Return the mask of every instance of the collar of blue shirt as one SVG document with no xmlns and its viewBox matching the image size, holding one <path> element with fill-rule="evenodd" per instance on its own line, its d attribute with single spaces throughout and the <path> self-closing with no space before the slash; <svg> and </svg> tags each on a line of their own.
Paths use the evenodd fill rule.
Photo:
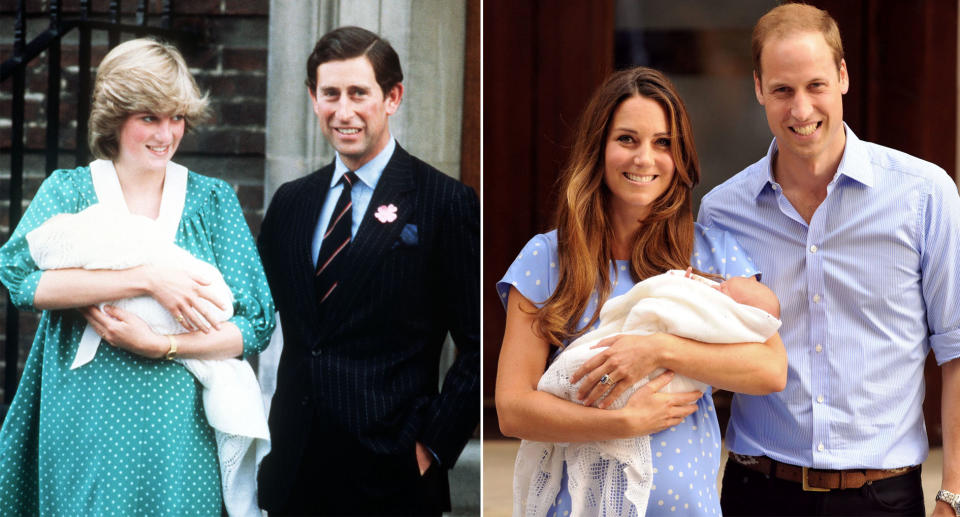
<svg viewBox="0 0 960 517">
<path fill-rule="evenodd" d="M 362 182 L 372 190 L 375 189 L 378 182 L 385 168 L 392 156 L 396 147 L 396 143 L 391 134 L 387 146 L 371 160 L 356 170 L 355 173 Z M 338 152 L 335 159 L 335 167 L 331 180 L 330 187 L 337 185 L 343 175 L 349 170 L 340 157 Z"/>
<path fill-rule="evenodd" d="M 846 142 L 843 155 L 836 174 L 831 182 L 831 188 L 842 177 L 847 177 L 868 187 L 873 187 L 875 179 L 868 152 L 865 145 L 844 122 L 844 128 L 846 135 Z M 762 159 L 758 168 L 758 173 L 749 181 L 748 185 L 754 197 L 759 196 L 768 185 L 772 187 L 777 184 L 774 178 L 772 166 L 774 157 L 778 151 L 776 138 L 774 138 L 769 147 L 766 156 Z"/>
</svg>

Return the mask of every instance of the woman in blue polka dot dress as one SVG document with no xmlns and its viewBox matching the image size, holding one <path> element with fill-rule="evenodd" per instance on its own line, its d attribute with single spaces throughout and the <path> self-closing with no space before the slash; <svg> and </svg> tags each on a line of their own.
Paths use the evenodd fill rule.
<svg viewBox="0 0 960 517">
<path fill-rule="evenodd" d="M 199 383 L 172 357 L 223 358 L 254 355 L 266 346 L 273 327 L 273 304 L 254 244 L 233 189 L 224 181 L 195 174 L 170 161 L 186 129 L 197 123 L 206 114 L 207 106 L 179 53 L 172 46 L 141 38 L 118 46 L 105 57 L 98 70 L 90 121 L 90 146 L 99 159 L 87 167 L 54 171 L 40 188 L 12 236 L 0 251 L 0 277 L 18 308 L 43 311 L 20 383 L 0 433 L 0 515 L 220 515 L 223 506 L 215 434 L 205 419 Z M 119 271 L 39 270 L 31 257 L 25 235 L 55 214 L 78 212 L 112 194 L 119 206 L 167 225 L 176 244 L 220 269 L 235 298 L 233 318 L 215 327 L 207 325 L 199 301 L 211 297 L 203 280 L 179 271 L 145 266 Z M 140 319 L 124 311 L 94 308 L 94 304 L 141 295 L 152 296 L 192 332 L 172 337 L 154 334 Z M 79 369 L 69 370 L 88 321 L 110 346 L 100 346 L 93 361 Z"/>
<path fill-rule="evenodd" d="M 534 486 L 515 486 L 515 515 L 639 515 L 695 515 L 720 515 L 716 481 L 720 458 L 720 435 L 710 393 L 656 393 L 673 376 L 669 371 L 636 392 L 622 410 L 603 410 L 606 404 L 659 366 L 721 388 L 751 394 L 763 394 L 782 389 L 786 379 L 786 355 L 778 335 L 765 343 L 705 344 L 665 334 L 614 337 L 602 343 L 607 348 L 584 365 L 571 380 L 583 379 L 582 405 L 535 390 L 553 346 L 560 347 L 598 324 L 598 310 L 606 299 L 627 292 L 636 282 L 671 269 L 693 268 L 722 277 L 755 274 L 752 263 L 729 234 L 696 225 L 691 212 L 691 190 L 700 178 L 688 115 L 674 87 L 664 75 L 650 68 L 639 67 L 613 74 L 593 95 L 582 117 L 562 183 L 556 230 L 532 238 L 496 286 L 507 311 L 506 329 L 499 360 L 496 400 L 501 429 L 508 435 L 536 441 L 583 442 L 651 435 L 653 477 L 648 499 L 631 504 L 626 480 L 618 478 L 599 492 L 571 482 L 565 462 L 561 480 L 538 479 Z M 585 478 L 604 476 L 606 465 L 593 465 Z"/>
</svg>

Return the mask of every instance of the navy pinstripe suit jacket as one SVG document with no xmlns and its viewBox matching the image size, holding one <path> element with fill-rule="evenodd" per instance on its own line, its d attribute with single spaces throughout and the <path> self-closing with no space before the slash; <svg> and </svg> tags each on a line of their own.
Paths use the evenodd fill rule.
<svg viewBox="0 0 960 517">
<path fill-rule="evenodd" d="M 348 254 L 349 271 L 320 310 L 314 292 L 311 241 L 333 172 L 333 164 L 282 186 L 275 195 L 264 218 L 258 246 L 283 327 L 284 344 L 269 421 L 273 448 L 260 470 L 260 502 L 266 509 L 285 500 L 291 477 L 297 473 L 307 440 L 329 440 L 331 447 L 351 447 L 359 464 L 357 482 L 375 491 L 397 473 L 388 466 L 393 460 L 408 468 L 417 440 L 435 452 L 446 470 L 453 465 L 479 421 L 479 201 L 473 190 L 407 153 L 398 145 L 379 181 Z M 457 357 L 438 392 L 440 348 L 449 330 L 457 347 Z M 384 224 L 372 216 L 379 206 L 391 204 L 398 208 L 396 221 Z M 316 411 L 327 424 L 318 429 L 312 423 Z"/>
</svg>

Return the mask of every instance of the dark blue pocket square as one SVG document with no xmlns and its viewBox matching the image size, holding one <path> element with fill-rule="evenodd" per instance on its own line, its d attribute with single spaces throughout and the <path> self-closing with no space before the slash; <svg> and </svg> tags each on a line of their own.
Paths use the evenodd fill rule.
<svg viewBox="0 0 960 517">
<path fill-rule="evenodd" d="M 394 249 L 401 246 L 410 247 L 418 245 L 419 241 L 418 234 L 418 227 L 414 224 L 405 224 L 398 239 L 392 244 L 391 249 Z"/>
</svg>

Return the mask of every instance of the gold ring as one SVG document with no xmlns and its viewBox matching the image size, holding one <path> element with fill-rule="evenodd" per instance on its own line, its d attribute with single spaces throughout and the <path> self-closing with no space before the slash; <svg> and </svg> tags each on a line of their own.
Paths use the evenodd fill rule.
<svg viewBox="0 0 960 517">
<path fill-rule="evenodd" d="M 184 319 L 183 315 L 181 314 L 176 317 L 177 321 L 181 324 L 183 324 L 185 320 Z"/>
<path fill-rule="evenodd" d="M 609 385 L 611 386 L 617 383 L 611 380 L 609 375 L 607 374 L 603 374 L 599 381 L 602 384 Z"/>
</svg>

